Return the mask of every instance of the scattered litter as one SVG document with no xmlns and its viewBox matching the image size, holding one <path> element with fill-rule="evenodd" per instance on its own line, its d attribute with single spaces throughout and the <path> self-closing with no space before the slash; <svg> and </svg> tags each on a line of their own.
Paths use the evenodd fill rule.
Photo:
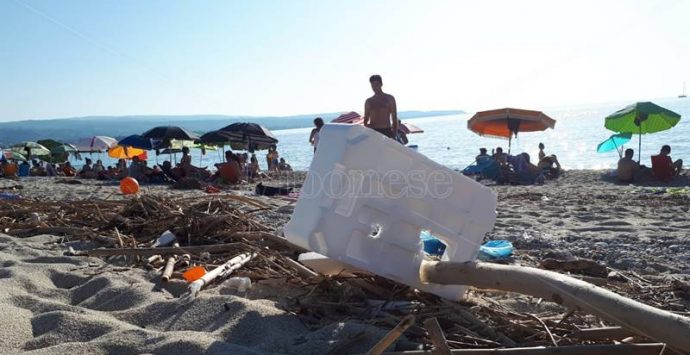
<svg viewBox="0 0 690 355">
<path fill-rule="evenodd" d="M 241 292 L 246 292 L 252 285 L 251 279 L 247 277 L 231 277 L 224 283 L 228 285 L 228 287 L 235 288 L 236 288 L 238 292 L 243 293 Z"/>
<path fill-rule="evenodd" d="M 206 274 L 206 269 L 202 266 L 196 266 L 188 269 L 182 274 L 183 278 L 188 282 L 191 283 L 199 279 Z"/>
<path fill-rule="evenodd" d="M 14 201 L 22 199 L 21 198 L 19 195 L 11 193 L 4 192 L 0 192 L 0 200 L 10 201 Z"/>
<path fill-rule="evenodd" d="M 479 248 L 481 254 L 488 257 L 492 258 L 499 259 L 505 258 L 513 254 L 513 246 L 511 242 L 506 240 L 491 240 L 493 241 L 488 241 Z"/>
</svg>

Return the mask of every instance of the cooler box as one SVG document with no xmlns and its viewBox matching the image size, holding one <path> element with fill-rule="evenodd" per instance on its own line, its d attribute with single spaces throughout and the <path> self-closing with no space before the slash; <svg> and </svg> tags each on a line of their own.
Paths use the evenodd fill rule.
<svg viewBox="0 0 690 355">
<path fill-rule="evenodd" d="M 427 158 L 423 155 L 361 125 L 327 124 L 321 129 L 319 144 L 291 220 L 284 229 L 285 236 L 290 242 L 338 261 L 449 299 L 456 300 L 462 298 L 465 290 L 464 286 L 426 284 L 419 282 L 419 267 L 425 256 L 420 235 L 424 230 L 447 245 L 440 260 L 462 262 L 472 260 L 476 257 L 484 235 L 493 228 L 496 214 L 496 194 L 488 188 Z"/>
</svg>

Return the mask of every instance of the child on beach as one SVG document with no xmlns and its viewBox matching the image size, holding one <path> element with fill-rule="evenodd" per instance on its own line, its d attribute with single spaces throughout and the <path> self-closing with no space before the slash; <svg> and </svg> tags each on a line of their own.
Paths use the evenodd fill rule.
<svg viewBox="0 0 690 355">
<path fill-rule="evenodd" d="M 324 123 L 323 119 L 321 117 L 317 117 L 313 122 L 315 126 L 315 127 L 311 132 L 309 139 L 309 143 L 314 147 L 314 152 L 316 151 L 317 145 L 319 141 L 319 133 L 321 128 L 323 127 Z"/>
</svg>

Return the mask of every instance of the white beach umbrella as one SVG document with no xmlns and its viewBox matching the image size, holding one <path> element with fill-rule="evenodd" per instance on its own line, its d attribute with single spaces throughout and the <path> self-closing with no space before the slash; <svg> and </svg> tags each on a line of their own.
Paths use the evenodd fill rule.
<svg viewBox="0 0 690 355">
<path fill-rule="evenodd" d="M 83 138 L 74 143 L 78 151 L 83 152 L 103 152 L 119 144 L 118 143 L 117 140 L 111 137 L 103 136 L 95 136 L 88 138 Z"/>
</svg>

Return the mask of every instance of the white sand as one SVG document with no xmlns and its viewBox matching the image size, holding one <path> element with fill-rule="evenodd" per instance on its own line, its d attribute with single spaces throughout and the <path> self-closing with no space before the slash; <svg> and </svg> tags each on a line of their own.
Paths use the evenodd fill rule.
<svg viewBox="0 0 690 355">
<path fill-rule="evenodd" d="M 4 353 L 29 351 L 42 354 L 89 353 L 162 353 L 173 354 L 204 353 L 245 354 L 264 353 L 287 354 L 323 354 L 336 345 L 339 340 L 346 340 L 364 330 L 370 335 L 348 351 L 365 353 L 386 331 L 358 323 L 335 324 L 313 332 L 305 328 L 297 317 L 278 309 L 273 301 L 245 298 L 222 286 L 206 289 L 190 306 L 180 307 L 177 298 L 186 288 L 184 281 L 174 281 L 164 285 L 159 283 L 160 274 L 135 268 L 115 267 L 95 258 L 61 256 L 68 244 L 56 244 L 61 238 L 50 236 L 42 236 L 20 239 L 0 234 L 0 319 L 5 336 L 0 337 L 0 346 Z"/>
<path fill-rule="evenodd" d="M 368 349 L 387 331 L 358 323 L 333 324 L 315 331 L 307 329 L 298 318 L 279 309 L 271 295 L 282 292 L 281 287 L 258 286 L 245 297 L 222 285 L 204 290 L 196 301 L 188 307 L 180 307 L 176 299 L 185 289 L 184 282 L 177 280 L 165 285 L 159 283 L 159 274 L 136 268 L 113 266 L 100 259 L 62 256 L 71 243 L 59 244 L 61 237 L 43 236 L 21 239 L 0 234 L 0 320 L 5 335 L 0 338 L 0 348 L 5 353 L 31 352 L 55 354 L 78 353 L 157 353 L 174 354 L 201 353 L 247 354 L 260 353 L 298 354 L 322 354 L 364 330 L 368 335 L 345 352 L 362 353 Z M 594 259 L 611 267 L 638 272 L 646 277 L 674 277 L 688 279 L 690 272 L 690 195 L 687 191 L 678 193 L 664 189 L 666 185 L 650 183 L 643 186 L 617 185 L 601 177 L 604 172 L 574 171 L 557 181 L 550 181 L 544 186 L 494 186 L 500 197 L 496 226 L 486 239 L 509 239 L 515 244 L 518 262 L 526 255 L 538 260 L 551 256 L 574 256 Z M 24 198 L 52 199 L 121 198 L 115 185 L 92 181 L 79 185 L 58 184 L 48 178 L 17 181 L 0 180 L 0 188 L 20 184 L 25 188 L 16 192 Z M 192 196 L 206 194 L 201 191 L 180 191 L 157 186 L 144 188 L 146 193 Z M 516 297 L 493 298 L 519 312 L 526 302 L 514 302 Z M 283 203 L 273 203 L 285 211 L 278 213 L 289 217 L 290 206 Z M 683 177 L 673 186 L 688 186 L 688 177 Z M 550 307 L 544 301 L 542 310 Z"/>
</svg>

